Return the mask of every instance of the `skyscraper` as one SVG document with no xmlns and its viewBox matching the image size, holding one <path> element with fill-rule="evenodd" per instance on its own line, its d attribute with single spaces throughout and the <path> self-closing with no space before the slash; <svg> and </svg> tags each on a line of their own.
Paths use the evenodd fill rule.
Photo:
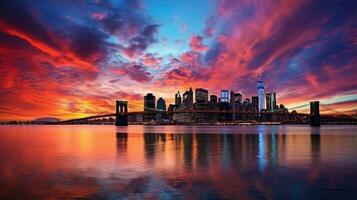
<svg viewBox="0 0 357 200">
<path fill-rule="evenodd" d="M 229 111 L 230 109 L 229 95 L 229 91 L 227 90 L 221 90 L 221 95 L 219 105 L 219 110 Z M 228 121 L 232 120 L 232 114 L 226 113 L 220 113 L 219 116 L 219 120 L 222 121 Z"/>
<path fill-rule="evenodd" d="M 258 107 L 258 111 L 261 112 L 261 110 L 266 109 L 265 100 L 264 83 L 262 79 L 261 75 L 260 75 L 257 85 Z"/>
<path fill-rule="evenodd" d="M 233 90 L 231 90 L 230 93 L 230 104 L 233 109 L 234 106 L 234 94 L 235 94 Z"/>
<path fill-rule="evenodd" d="M 215 109 L 217 106 L 217 96 L 215 95 L 210 95 L 210 100 L 209 105 L 210 103 L 210 108 Z"/>
<path fill-rule="evenodd" d="M 221 96 L 220 100 L 221 98 L 221 102 L 229 102 L 229 91 L 227 90 L 221 90 Z"/>
<path fill-rule="evenodd" d="M 253 96 L 252 99 L 252 108 L 254 111 L 258 111 L 258 105 L 259 103 L 258 96 Z"/>
<path fill-rule="evenodd" d="M 234 93 L 234 91 L 231 91 L 230 98 L 231 109 L 234 111 L 240 110 L 241 109 L 242 101 L 242 95 L 239 93 Z"/>
<path fill-rule="evenodd" d="M 154 111 L 155 109 L 155 100 L 156 100 L 155 96 L 151 93 L 147 93 L 146 97 L 145 95 L 144 98 L 144 111 L 147 112 Z M 143 117 L 144 121 L 150 121 L 155 120 L 155 114 L 150 113 L 146 113 L 142 115 L 144 116 Z"/>
<path fill-rule="evenodd" d="M 250 99 L 248 98 L 246 98 L 242 104 L 242 109 L 245 110 L 250 110 L 251 102 L 250 104 Z"/>
<path fill-rule="evenodd" d="M 183 95 L 183 103 L 185 107 L 185 109 L 193 109 L 193 92 L 191 87 L 190 86 L 190 90 L 185 92 Z"/>
<path fill-rule="evenodd" d="M 175 95 L 175 104 L 178 108 L 180 106 L 182 101 L 181 96 L 179 92 L 179 90 Z"/>
<path fill-rule="evenodd" d="M 275 92 L 272 92 L 271 95 L 271 104 L 272 108 L 271 106 L 271 111 L 273 111 L 277 110 L 276 94 Z"/>
<path fill-rule="evenodd" d="M 151 93 L 147 93 L 146 97 L 145 95 L 144 98 L 144 111 L 151 111 L 155 110 L 155 100 L 156 100 L 155 96 Z"/>
<path fill-rule="evenodd" d="M 166 111 L 166 105 L 165 100 L 161 97 L 160 97 L 157 102 L 157 110 L 162 111 Z"/>
<path fill-rule="evenodd" d="M 267 93 L 266 96 L 266 110 L 268 111 L 272 111 L 272 102 L 271 99 L 272 101 L 271 95 L 272 97 L 271 93 Z"/>
<path fill-rule="evenodd" d="M 208 90 L 202 88 L 198 88 L 196 89 L 195 90 L 195 97 L 196 103 L 204 103 L 204 104 L 208 103 Z"/>
<path fill-rule="evenodd" d="M 218 100 L 217 102 L 217 96 L 215 95 L 210 95 L 210 103 L 213 104 L 217 104 Z"/>
<path fill-rule="evenodd" d="M 266 96 L 266 110 L 269 111 L 274 112 L 272 111 L 277 110 L 276 97 L 276 93 L 274 92 L 270 93 L 267 93 Z"/>
</svg>

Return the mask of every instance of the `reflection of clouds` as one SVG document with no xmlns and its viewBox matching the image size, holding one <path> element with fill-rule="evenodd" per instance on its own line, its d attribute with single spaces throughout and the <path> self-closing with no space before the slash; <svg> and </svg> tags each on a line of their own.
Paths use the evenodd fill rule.
<svg viewBox="0 0 357 200">
<path fill-rule="evenodd" d="M 16 128 L 5 127 L 0 135 L 0 199 L 11 199 L 15 193 L 19 199 L 58 198 L 56 199 L 70 198 L 119 199 L 123 198 L 142 199 L 220 199 L 224 198 L 239 199 L 254 199 L 258 196 L 267 199 L 290 199 L 294 197 L 301 199 L 311 198 L 312 193 L 319 192 L 323 195 L 327 189 L 331 194 L 339 190 L 342 200 L 347 189 L 353 189 L 357 183 L 357 176 L 355 172 L 357 151 L 356 147 L 357 137 L 346 129 L 343 134 L 336 134 L 336 130 L 341 131 L 341 127 L 322 127 L 318 129 L 302 126 L 297 127 L 294 132 L 292 128 L 282 129 L 278 126 L 263 126 L 229 127 L 225 128 L 213 127 L 211 132 L 207 127 L 190 127 L 186 129 L 195 129 L 195 133 L 176 133 L 170 127 L 127 127 L 128 133 L 121 128 L 86 126 L 66 126 L 57 134 L 58 127 L 37 127 L 29 130 L 25 127 Z M 226 131 L 228 134 L 218 134 L 213 132 Z M 178 132 L 186 131 L 185 127 L 180 127 Z M 41 134 L 41 137 L 33 137 L 33 134 Z M 76 146 L 85 144 L 85 148 Z M 228 133 L 236 129 L 236 133 Z M 314 190 L 317 186 L 322 190 Z M 145 129 L 151 132 L 141 132 Z M 293 191 L 299 191 L 298 195 Z"/>
</svg>

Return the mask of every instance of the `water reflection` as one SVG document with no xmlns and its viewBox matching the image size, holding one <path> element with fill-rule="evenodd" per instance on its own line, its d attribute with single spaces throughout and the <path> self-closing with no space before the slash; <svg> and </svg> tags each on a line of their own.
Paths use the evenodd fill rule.
<svg viewBox="0 0 357 200">
<path fill-rule="evenodd" d="M 280 199 L 352 199 L 357 193 L 357 144 L 356 127 L 327 127 L 315 128 L 296 126 L 201 127 L 175 127 L 171 126 L 148 127 L 136 126 L 119 128 L 98 126 L 45 126 L 43 127 L 0 127 L 0 199 L 45 199 L 52 198 L 56 199 L 91 198 L 119 199 L 123 198 L 136 199 Z"/>
<path fill-rule="evenodd" d="M 357 174 L 350 170 L 356 166 L 356 146 L 356 135 L 339 135 L 329 134 L 323 135 L 320 128 L 312 128 L 302 134 L 293 134 L 281 133 L 278 127 L 257 127 L 257 133 L 234 134 L 214 133 L 207 134 L 203 133 L 182 133 L 178 134 L 172 133 L 150 133 L 136 134 L 128 138 L 143 139 L 143 153 L 147 161 L 145 167 L 157 172 L 160 176 L 154 176 L 164 181 L 167 187 L 179 191 L 178 195 L 187 195 L 191 198 L 263 198 L 289 198 L 294 197 L 301 199 L 320 197 L 331 199 L 341 195 L 346 198 L 350 198 L 352 194 L 356 194 L 356 188 L 351 182 L 357 183 L 356 179 L 351 180 L 351 176 L 357 179 Z M 341 163 L 334 165 L 336 157 L 329 157 L 330 151 L 342 151 L 349 154 L 349 159 L 342 157 L 337 158 Z M 353 143 L 341 143 L 332 150 L 329 144 L 338 141 L 346 141 L 347 138 L 354 139 Z M 188 186 L 198 188 L 192 188 L 194 193 L 186 191 Z M 340 180 L 343 184 L 336 184 L 335 180 Z M 118 152 L 123 152 L 123 149 L 118 149 Z M 117 144 L 118 148 L 123 147 Z M 347 168 L 349 171 L 342 170 Z"/>
<path fill-rule="evenodd" d="M 117 141 L 116 139 L 117 143 L 117 146 L 118 154 L 121 155 L 125 154 L 127 150 L 128 140 L 128 133 L 124 132 L 117 132 L 116 135 Z"/>
<path fill-rule="evenodd" d="M 117 143 L 117 153 L 120 155 L 127 154 L 127 145 L 139 145 L 138 141 L 142 139 L 143 151 L 138 153 L 144 155 L 148 164 L 153 164 L 164 161 L 168 158 L 173 161 L 179 161 L 182 157 L 182 167 L 189 169 L 193 167 L 200 168 L 215 167 L 209 165 L 219 163 L 225 168 L 244 165 L 257 167 L 261 172 L 267 167 L 272 167 L 282 165 L 295 165 L 308 162 L 315 163 L 320 161 L 321 137 L 318 129 L 311 129 L 311 135 L 295 135 L 279 134 L 273 129 L 274 133 L 266 133 L 264 129 L 259 129 L 257 134 L 198 134 L 184 133 L 177 134 L 165 133 L 152 133 L 134 134 L 119 132 L 116 133 Z M 356 160 L 345 160 L 345 162 L 356 162 Z M 341 136 L 332 136 L 330 135 L 326 138 L 333 137 L 339 138 Z M 328 161 L 328 155 L 324 155 L 327 156 L 325 161 Z M 135 141 L 130 144 L 130 140 Z M 137 148 L 138 152 L 141 149 Z M 311 151 L 307 152 L 308 148 Z"/>
<path fill-rule="evenodd" d="M 311 127 L 311 135 L 310 133 L 311 141 L 311 157 L 312 163 L 318 163 L 320 159 L 320 146 L 321 140 L 320 131 L 320 127 Z"/>
</svg>

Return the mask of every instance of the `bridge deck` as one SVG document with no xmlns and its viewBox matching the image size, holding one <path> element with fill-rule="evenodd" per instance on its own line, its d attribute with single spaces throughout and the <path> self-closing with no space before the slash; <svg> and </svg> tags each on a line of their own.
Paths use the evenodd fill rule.
<svg viewBox="0 0 357 200">
<path fill-rule="evenodd" d="M 199 113 L 216 114 L 237 114 L 256 115 L 267 115 L 288 116 L 305 116 L 307 117 L 311 115 L 304 113 L 287 113 L 267 112 L 255 112 L 235 111 L 229 111 L 211 110 L 207 111 L 199 110 L 192 110 L 190 111 L 151 111 L 147 112 L 141 111 L 136 112 L 120 113 L 120 115 L 125 115 L 132 116 L 130 115 L 151 114 L 182 114 L 186 113 L 195 114 Z M 61 121 L 61 123 L 67 123 L 86 120 L 101 118 L 114 117 L 116 116 L 116 113 L 108 113 L 110 114 L 106 114 L 91 116 L 80 118 L 72 119 Z M 330 115 L 321 115 L 321 118 L 329 118 L 340 119 L 344 119 L 344 118 L 332 116 Z"/>
</svg>

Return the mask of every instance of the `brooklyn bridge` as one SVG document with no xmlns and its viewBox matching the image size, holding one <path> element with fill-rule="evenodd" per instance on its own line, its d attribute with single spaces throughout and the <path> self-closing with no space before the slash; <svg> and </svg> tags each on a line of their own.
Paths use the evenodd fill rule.
<svg viewBox="0 0 357 200">
<path fill-rule="evenodd" d="M 265 111 L 261 112 L 255 111 L 238 111 L 216 110 L 185 110 L 163 111 L 152 109 L 145 109 L 145 111 L 136 111 L 128 112 L 128 101 L 116 101 L 116 108 L 114 113 L 102 114 L 96 115 L 73 119 L 65 120 L 55 123 L 58 124 L 76 124 L 87 123 L 91 121 L 109 118 L 113 119 L 115 126 L 128 126 L 130 119 L 135 119 L 132 121 L 141 121 L 146 118 L 152 119 L 161 118 L 164 116 L 174 124 L 198 124 L 203 121 L 203 122 L 226 123 L 237 121 L 254 121 L 258 123 L 265 122 L 270 122 L 308 124 L 312 126 L 320 126 L 320 124 L 357 124 L 357 119 L 350 117 L 330 108 L 326 105 L 322 104 L 318 101 L 313 101 L 308 104 L 297 106 L 292 108 L 288 108 L 289 112 L 273 112 Z M 327 110 L 334 114 L 320 114 L 320 106 L 326 110 Z M 307 113 L 299 113 L 294 110 L 297 109 L 305 109 L 310 111 Z M 183 123 L 179 123 L 180 119 L 185 119 Z"/>
</svg>

